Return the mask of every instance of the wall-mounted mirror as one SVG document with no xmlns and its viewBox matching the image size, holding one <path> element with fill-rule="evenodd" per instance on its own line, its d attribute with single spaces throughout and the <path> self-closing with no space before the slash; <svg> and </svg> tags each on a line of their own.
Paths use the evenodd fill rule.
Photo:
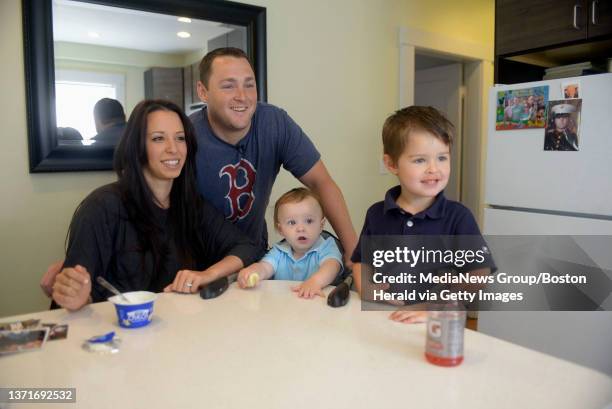
<svg viewBox="0 0 612 409">
<path fill-rule="evenodd" d="M 201 108 L 195 86 L 199 76 L 198 64 L 205 53 L 218 47 L 233 46 L 244 49 L 254 63 L 259 99 L 265 102 L 266 93 L 265 8 L 216 0 L 176 0 L 171 2 L 160 0 L 77 0 L 23 0 L 24 38 L 30 162 L 30 172 L 39 172 L 112 169 L 112 157 L 114 148 L 133 107 L 143 98 L 163 98 L 173 100 L 189 114 Z"/>
</svg>

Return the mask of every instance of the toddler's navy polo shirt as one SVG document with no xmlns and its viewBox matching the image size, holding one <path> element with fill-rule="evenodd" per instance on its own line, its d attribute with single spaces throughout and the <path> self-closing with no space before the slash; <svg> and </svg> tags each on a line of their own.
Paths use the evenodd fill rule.
<svg viewBox="0 0 612 409">
<path fill-rule="evenodd" d="M 444 235 L 448 236 L 461 235 L 481 235 L 480 230 L 470 210 L 460 203 L 446 199 L 441 191 L 437 196 L 433 204 L 425 210 L 413 215 L 400 208 L 396 203 L 401 191 L 400 185 L 392 188 L 386 193 L 384 201 L 377 202 L 368 209 L 358 243 L 350 259 L 355 263 L 362 262 L 361 245 L 364 236 L 387 235 Z"/>
</svg>

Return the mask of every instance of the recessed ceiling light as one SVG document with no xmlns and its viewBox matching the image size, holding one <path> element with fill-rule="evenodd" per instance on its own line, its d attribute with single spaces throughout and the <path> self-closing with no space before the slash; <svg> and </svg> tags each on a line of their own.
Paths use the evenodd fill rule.
<svg viewBox="0 0 612 409">
<path fill-rule="evenodd" d="M 182 32 L 177 32 L 177 36 L 181 38 L 187 38 L 191 37 L 191 34 L 189 32 L 181 31 Z"/>
<path fill-rule="evenodd" d="M 192 20 L 190 18 L 184 17 L 178 17 L 178 19 L 176 19 L 180 22 L 187 23 L 191 23 Z"/>
<path fill-rule="evenodd" d="M 88 34 L 89 37 L 94 38 L 99 38 L 100 36 L 97 32 L 89 31 Z"/>
</svg>

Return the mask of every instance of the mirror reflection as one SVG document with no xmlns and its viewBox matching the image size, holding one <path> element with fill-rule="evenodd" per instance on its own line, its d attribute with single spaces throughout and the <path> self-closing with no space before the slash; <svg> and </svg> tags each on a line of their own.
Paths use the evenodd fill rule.
<svg viewBox="0 0 612 409">
<path fill-rule="evenodd" d="M 56 117 L 58 129 L 58 144 L 63 145 L 95 146 L 116 144 L 125 126 L 125 120 L 139 101 L 146 98 L 162 98 L 170 100 L 183 108 L 188 115 L 203 106 L 197 95 L 196 86 L 199 75 L 198 65 L 202 57 L 209 51 L 220 47 L 233 46 L 247 51 L 247 32 L 245 27 L 189 18 L 93 4 L 70 0 L 52 0 L 55 67 Z"/>
</svg>

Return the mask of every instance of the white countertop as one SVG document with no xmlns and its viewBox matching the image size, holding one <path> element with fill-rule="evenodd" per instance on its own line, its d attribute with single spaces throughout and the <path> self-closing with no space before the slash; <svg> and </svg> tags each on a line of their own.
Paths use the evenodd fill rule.
<svg viewBox="0 0 612 409">
<path fill-rule="evenodd" d="M 160 294 L 156 302 L 153 323 L 141 329 L 122 329 L 117 326 L 114 306 L 107 302 L 91 305 L 76 313 L 59 310 L 2 318 L 2 322 L 38 317 L 44 322 L 68 323 L 68 339 L 47 342 L 42 350 L 0 357 L 0 387 L 76 387 L 77 403 L 62 405 L 69 408 L 335 408 L 500 408 L 561 408 L 602 409 L 612 402 L 612 378 L 602 373 L 469 330 L 465 334 L 465 360 L 459 367 L 449 368 L 435 366 L 424 360 L 425 326 L 400 324 L 387 320 L 388 312 L 362 312 L 355 293 L 347 306 L 335 309 L 327 306 L 324 298 L 299 300 L 288 288 L 295 283 L 283 281 L 265 281 L 255 290 L 241 290 L 234 284 L 218 299 L 202 300 L 198 295 Z M 112 355 L 99 355 L 81 350 L 83 339 L 115 330 L 122 340 L 120 353 Z M 0 408 L 26 408 L 24 404 L 0 404 Z M 33 408 L 58 407 L 54 404 L 33 404 Z"/>
</svg>

